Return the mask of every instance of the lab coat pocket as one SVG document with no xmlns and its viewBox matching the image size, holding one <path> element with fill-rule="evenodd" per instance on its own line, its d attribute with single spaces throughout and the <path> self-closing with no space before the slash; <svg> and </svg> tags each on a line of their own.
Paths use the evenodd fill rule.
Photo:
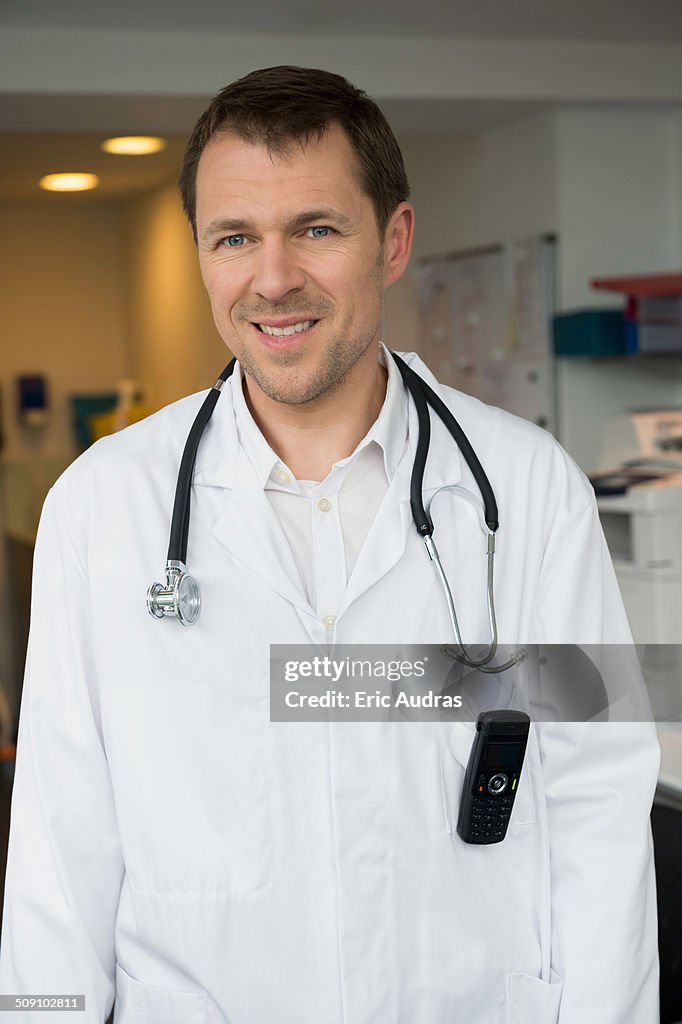
<svg viewBox="0 0 682 1024">
<path fill-rule="evenodd" d="M 465 773 L 476 735 L 476 723 L 458 722 L 453 724 L 442 723 L 439 727 L 441 739 L 440 745 L 442 790 L 446 825 L 451 835 L 456 835 L 456 827 Z M 529 742 L 526 752 L 518 790 L 515 801 L 509 826 L 508 836 L 513 833 L 516 826 L 534 824 L 536 819 L 532 788 L 530 783 L 531 773 L 528 762 L 533 755 L 534 744 Z"/>
<path fill-rule="evenodd" d="M 207 999 L 205 993 L 174 990 L 137 981 L 117 963 L 114 1024 L 206 1024 L 206 1009 Z"/>
<path fill-rule="evenodd" d="M 506 1024 L 558 1024 L 563 983 L 553 969 L 550 973 L 550 981 L 546 982 L 536 977 L 521 973 L 509 974 L 507 981 L 507 1013 Z"/>
</svg>

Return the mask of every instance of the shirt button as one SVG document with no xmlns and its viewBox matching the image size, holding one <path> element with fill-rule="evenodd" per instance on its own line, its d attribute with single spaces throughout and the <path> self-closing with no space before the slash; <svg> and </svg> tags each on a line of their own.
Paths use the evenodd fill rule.
<svg viewBox="0 0 682 1024">
<path fill-rule="evenodd" d="M 275 471 L 274 475 L 278 482 L 285 484 L 285 483 L 289 483 L 291 478 L 289 473 L 282 467 L 278 467 Z"/>
<path fill-rule="evenodd" d="M 317 503 L 318 509 L 322 512 L 328 512 L 332 507 L 331 502 L 326 498 L 321 498 Z"/>
<path fill-rule="evenodd" d="M 328 615 L 323 618 L 323 623 L 328 630 L 334 629 L 336 622 L 336 616 L 332 615 Z"/>
</svg>

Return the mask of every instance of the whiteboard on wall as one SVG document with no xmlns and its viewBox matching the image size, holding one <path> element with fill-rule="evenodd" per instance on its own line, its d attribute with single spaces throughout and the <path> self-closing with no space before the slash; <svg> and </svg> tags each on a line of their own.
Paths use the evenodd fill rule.
<svg viewBox="0 0 682 1024">
<path fill-rule="evenodd" d="M 421 329 L 421 355 L 440 381 L 556 432 L 556 410 L 554 364 L 551 340 L 551 318 L 554 308 L 554 284 L 555 240 L 551 235 L 529 239 L 515 240 L 487 248 L 423 259 L 415 267 Z"/>
</svg>

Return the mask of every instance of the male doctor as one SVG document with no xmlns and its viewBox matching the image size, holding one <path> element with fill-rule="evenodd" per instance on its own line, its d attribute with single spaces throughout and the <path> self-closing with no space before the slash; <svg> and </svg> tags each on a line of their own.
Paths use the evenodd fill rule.
<svg viewBox="0 0 682 1024">
<path fill-rule="evenodd" d="M 113 1006 L 117 1024 L 647 1024 L 658 1020 L 655 899 L 648 817 L 659 764 L 653 726 L 642 724 L 533 725 L 512 822 L 504 842 L 483 848 L 462 843 L 454 827 L 474 726 L 421 723 L 269 723 L 269 644 L 440 643 L 453 640 L 440 585 L 410 518 L 409 487 L 416 442 L 416 414 L 390 353 L 380 342 L 382 295 L 408 265 L 414 215 L 399 147 L 377 106 L 339 75 L 284 66 L 256 71 L 221 91 L 200 119 L 188 144 L 180 185 L 217 327 L 237 362 L 202 440 L 194 472 L 187 564 L 202 587 L 202 615 L 192 628 L 147 615 L 144 594 L 163 566 L 179 456 L 204 394 L 191 396 L 93 447 L 60 478 L 46 500 L 36 549 L 31 636 L 22 704 L 2 938 L 0 992 L 7 994 L 85 994 L 85 1021 L 102 1024 Z M 551 435 L 438 383 L 416 355 L 405 357 L 457 415 L 490 479 L 501 511 L 495 581 L 500 643 L 630 643 L 629 631 L 587 481 Z M 481 528 L 478 489 L 455 444 L 435 417 L 423 490 L 434 500 L 435 539 L 450 577 L 465 641 L 486 642 L 486 532 Z M 24 1009 L 17 1020 L 43 1019 Z"/>
</svg>

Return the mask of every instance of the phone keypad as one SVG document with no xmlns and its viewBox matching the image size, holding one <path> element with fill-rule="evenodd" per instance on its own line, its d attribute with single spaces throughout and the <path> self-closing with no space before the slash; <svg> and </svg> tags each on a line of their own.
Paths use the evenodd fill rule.
<svg viewBox="0 0 682 1024">
<path fill-rule="evenodd" d="M 511 797 L 499 796 L 501 797 L 474 798 L 470 819 L 471 823 L 471 838 L 481 841 L 500 839 L 504 837 L 513 801 Z"/>
<path fill-rule="evenodd" d="M 518 783 L 518 773 L 513 773 L 509 776 L 508 785 L 503 792 L 498 795 L 491 794 L 488 789 L 488 784 L 495 772 L 479 775 L 473 798 L 470 816 L 470 840 L 479 843 L 492 843 L 501 841 L 505 836 L 513 805 L 516 787 Z"/>
</svg>

